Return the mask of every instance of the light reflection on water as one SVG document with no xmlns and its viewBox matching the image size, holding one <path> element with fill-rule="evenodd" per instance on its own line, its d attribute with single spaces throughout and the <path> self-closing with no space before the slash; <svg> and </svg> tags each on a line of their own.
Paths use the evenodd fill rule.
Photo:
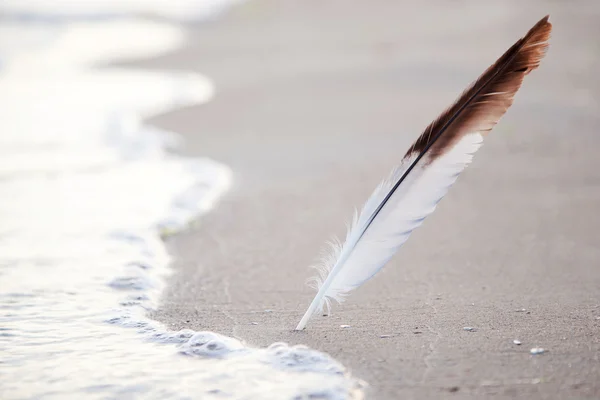
<svg viewBox="0 0 600 400">
<path fill-rule="evenodd" d="M 153 309 L 161 292 L 169 260 L 159 233 L 182 228 L 192 217 L 207 211 L 230 184 L 229 169 L 209 159 L 186 159 L 167 152 L 178 140 L 174 135 L 143 125 L 141 118 L 182 106 L 208 101 L 214 92 L 210 81 L 200 75 L 112 68 L 92 69 L 85 67 L 110 60 L 155 55 L 182 44 L 183 34 L 175 25 L 131 19 L 54 23 L 5 19 L 0 24 L 0 124 L 0 335 L 0 399 L 53 398 L 250 398 L 269 399 L 301 398 L 310 394 L 332 399 L 345 398 L 358 386 L 340 364 L 323 354 L 301 346 L 291 347 L 277 343 L 266 349 L 251 349 L 234 339 L 208 332 L 171 332 L 145 317 L 146 310 Z"/>
</svg>

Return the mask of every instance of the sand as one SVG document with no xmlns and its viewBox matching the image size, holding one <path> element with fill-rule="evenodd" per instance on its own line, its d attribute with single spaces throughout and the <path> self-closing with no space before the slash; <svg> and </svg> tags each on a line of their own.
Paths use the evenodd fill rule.
<svg viewBox="0 0 600 400">
<path fill-rule="evenodd" d="M 442 1 L 423 2 L 379 1 L 366 2 L 253 0 L 237 7 L 213 22 L 191 27 L 192 39 L 187 47 L 169 56 L 143 63 L 147 66 L 192 69 L 212 77 L 218 90 L 213 102 L 153 119 L 155 124 L 185 133 L 187 154 L 210 157 L 232 167 L 235 183 L 216 208 L 187 231 L 169 239 L 175 270 L 155 318 L 175 329 L 213 330 L 261 347 L 276 341 L 305 344 L 330 354 L 368 383 L 367 396 L 373 399 L 508 398 L 537 399 L 600 398 L 600 215 L 599 128 L 600 6 L 594 0 L 573 2 L 541 1 L 520 2 Z M 540 18 L 549 13 L 555 26 L 551 49 L 540 69 L 528 77 L 513 106 L 437 209 L 379 275 L 357 290 L 328 317 L 315 317 L 304 332 L 292 332 L 315 293 L 304 284 L 313 272 L 309 269 L 332 234 L 343 235 L 346 221 L 400 158 L 422 129 L 498 56 Z M 529 355 L 532 347 L 544 347 L 545 354 Z"/>
</svg>

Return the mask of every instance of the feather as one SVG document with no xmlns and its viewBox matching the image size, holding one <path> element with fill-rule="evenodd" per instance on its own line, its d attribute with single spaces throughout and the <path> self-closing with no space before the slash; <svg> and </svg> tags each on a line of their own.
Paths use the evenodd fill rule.
<svg viewBox="0 0 600 400">
<path fill-rule="evenodd" d="M 311 316 L 325 306 L 329 309 L 331 299 L 342 302 L 347 294 L 370 279 L 386 264 L 414 230 L 435 210 L 437 204 L 462 172 L 471 161 L 474 154 L 482 144 L 484 136 L 493 128 L 511 105 L 515 94 L 520 87 L 525 76 L 538 67 L 547 49 L 551 26 L 547 16 L 533 26 L 529 32 L 512 46 L 471 85 L 462 94 L 456 101 L 425 129 L 405 154 L 399 166 L 377 187 L 360 212 L 354 218 L 343 245 L 334 242 L 330 253 L 319 266 L 320 276 L 315 279 L 318 292 L 295 330 L 303 330 Z"/>
</svg>

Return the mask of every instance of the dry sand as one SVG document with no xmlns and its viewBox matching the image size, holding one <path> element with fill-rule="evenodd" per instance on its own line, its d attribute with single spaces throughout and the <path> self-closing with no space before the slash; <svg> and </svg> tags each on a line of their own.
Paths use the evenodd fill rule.
<svg viewBox="0 0 600 400">
<path fill-rule="evenodd" d="M 217 331 L 262 347 L 276 341 L 302 343 L 331 354 L 369 384 L 369 399 L 505 398 L 542 399 L 600 398 L 600 155 L 600 80 L 600 3 L 593 1 L 436 1 L 432 2 L 374 1 L 310 1 L 254 0 L 237 7 L 215 22 L 192 27 L 193 42 L 180 52 L 144 64 L 151 66 L 199 70 L 215 80 L 218 95 L 211 103 L 160 117 L 153 122 L 186 134 L 188 154 L 207 156 L 232 166 L 235 184 L 215 209 L 190 230 L 168 240 L 176 261 L 163 304 L 154 317 L 172 327 Z M 539 70 L 528 77 L 514 105 L 435 212 L 380 274 L 352 294 L 330 317 L 315 317 L 304 332 L 292 331 L 315 293 L 304 285 L 312 271 L 308 269 L 332 234 L 343 235 L 345 222 L 404 153 L 408 145 L 459 92 L 533 24 L 548 12 L 555 27 L 550 51 Z M 544 347 L 548 352 L 535 356 L 528 354 L 531 347 Z"/>
</svg>

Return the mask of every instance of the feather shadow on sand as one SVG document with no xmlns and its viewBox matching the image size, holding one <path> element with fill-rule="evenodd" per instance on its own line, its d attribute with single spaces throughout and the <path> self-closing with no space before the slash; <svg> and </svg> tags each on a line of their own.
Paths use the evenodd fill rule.
<svg viewBox="0 0 600 400">
<path fill-rule="evenodd" d="M 471 161 L 474 154 L 482 144 L 484 138 L 492 129 L 512 104 L 514 96 L 520 87 L 525 76 L 538 67 L 546 51 L 552 26 L 546 16 L 531 28 L 528 33 L 511 47 L 470 86 L 462 94 L 455 102 L 427 127 L 408 150 L 401 162 L 388 179 L 379 185 L 354 219 L 343 244 L 334 241 L 331 251 L 323 260 L 315 281 L 318 292 L 295 330 L 303 330 L 311 316 L 322 311 L 325 305 L 329 311 L 331 299 L 341 303 L 350 291 L 360 286 L 379 272 L 408 238 L 414 229 L 421 225 L 424 219 L 435 210 L 437 204 Z"/>
</svg>

